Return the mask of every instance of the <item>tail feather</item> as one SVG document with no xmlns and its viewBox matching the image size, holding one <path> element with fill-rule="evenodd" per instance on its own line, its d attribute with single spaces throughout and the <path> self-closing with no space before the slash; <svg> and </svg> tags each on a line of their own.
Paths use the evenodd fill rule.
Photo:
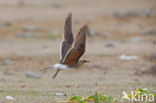
<svg viewBox="0 0 156 103">
<path fill-rule="evenodd" d="M 53 80 L 55 78 L 60 71 L 61 69 L 65 69 L 69 68 L 65 65 L 57 63 L 58 64 L 53 65 L 53 66 L 42 69 L 39 71 L 49 70 L 47 69 L 52 70 L 59 68 L 53 76 Z"/>
<path fill-rule="evenodd" d="M 50 70 L 55 69 L 55 66 L 51 66 L 53 67 L 48 67 L 40 70 L 40 71 L 44 71 L 49 69 Z"/>
</svg>

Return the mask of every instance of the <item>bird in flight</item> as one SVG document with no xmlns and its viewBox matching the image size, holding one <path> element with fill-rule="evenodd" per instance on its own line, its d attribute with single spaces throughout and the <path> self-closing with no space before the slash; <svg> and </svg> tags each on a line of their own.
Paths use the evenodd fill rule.
<svg viewBox="0 0 156 103">
<path fill-rule="evenodd" d="M 61 44 L 60 57 L 60 61 L 54 65 L 50 67 L 43 69 L 42 70 L 50 69 L 51 70 L 57 69 L 56 73 L 53 76 L 53 78 L 55 78 L 59 72 L 60 70 L 64 69 L 77 68 L 81 66 L 85 63 L 90 62 L 87 60 L 79 60 L 80 58 L 85 52 L 86 36 L 88 32 L 88 28 L 87 25 L 85 25 L 81 28 L 80 29 L 78 33 L 75 37 L 76 38 L 74 38 L 72 30 L 72 15 L 70 12 L 69 14 L 66 18 L 64 28 L 63 40 Z"/>
</svg>

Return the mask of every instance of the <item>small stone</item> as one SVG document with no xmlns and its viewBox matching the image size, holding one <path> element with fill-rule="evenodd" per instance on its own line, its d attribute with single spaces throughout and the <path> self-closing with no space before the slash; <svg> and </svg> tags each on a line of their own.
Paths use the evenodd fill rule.
<svg viewBox="0 0 156 103">
<path fill-rule="evenodd" d="M 99 35 L 101 34 L 95 31 L 96 30 L 89 29 L 88 31 L 88 35 L 91 36 Z"/>
<path fill-rule="evenodd" d="M 66 94 L 56 92 L 55 95 L 60 96 L 66 96 Z"/>
<path fill-rule="evenodd" d="M 66 88 L 70 88 L 72 86 L 70 85 L 65 85 Z"/>
<path fill-rule="evenodd" d="M 149 57 L 150 61 L 156 61 L 156 54 L 153 54 Z"/>
<path fill-rule="evenodd" d="M 17 5 L 21 7 L 25 5 L 24 0 L 19 0 L 17 4 Z"/>
<path fill-rule="evenodd" d="M 6 79 L 2 78 L 0 78 L 0 82 L 6 82 Z"/>
<path fill-rule="evenodd" d="M 122 19 L 124 18 L 123 14 L 121 14 L 121 13 L 116 11 L 116 12 L 113 13 L 113 15 L 115 18 Z"/>
<path fill-rule="evenodd" d="M 123 54 L 117 58 L 120 58 L 118 59 L 125 60 L 134 60 L 138 59 L 138 56 L 133 55 L 131 56 L 130 56 Z"/>
<path fill-rule="evenodd" d="M 135 11 L 137 10 L 131 11 L 119 11 L 121 12 L 118 11 L 114 12 L 113 16 L 114 14 L 114 18 L 115 17 L 119 19 L 123 19 L 129 17 L 133 17 L 137 16 L 142 17 L 150 17 L 156 15 L 156 11 L 153 9 L 154 10 L 150 9 L 146 9 L 148 10 L 139 10 Z"/>
<path fill-rule="evenodd" d="M 152 42 L 155 46 L 156 44 L 156 40 L 153 40 Z"/>
<path fill-rule="evenodd" d="M 144 17 L 150 17 L 154 15 L 155 15 L 153 11 L 149 9 L 145 10 L 142 10 L 137 12 L 139 16 Z"/>
<path fill-rule="evenodd" d="M 95 85 L 98 86 L 98 83 L 96 81 Z"/>
<path fill-rule="evenodd" d="M 55 8 L 62 8 L 63 6 L 63 2 L 59 0 L 51 5 Z"/>
<path fill-rule="evenodd" d="M 102 69 L 107 70 L 116 70 L 116 67 L 105 67 Z"/>
<path fill-rule="evenodd" d="M 11 26 L 11 22 L 7 21 L 5 22 L 3 22 L 2 26 L 9 27 L 7 26 Z"/>
<path fill-rule="evenodd" d="M 156 30 L 148 30 L 142 33 L 144 35 L 156 35 Z"/>
<path fill-rule="evenodd" d="M 156 74 L 156 65 L 152 65 L 151 67 L 148 67 L 150 68 L 146 71 L 151 74 Z"/>
<path fill-rule="evenodd" d="M 95 36 L 96 34 L 97 33 L 93 30 L 89 29 L 88 34 L 90 36 Z"/>
<path fill-rule="evenodd" d="M 115 43 L 114 42 L 110 42 L 105 45 L 107 47 L 114 47 L 115 45 Z"/>
<path fill-rule="evenodd" d="M 40 75 L 34 72 L 28 71 L 25 73 L 25 77 L 29 78 L 33 78 L 38 79 L 40 78 Z"/>
<path fill-rule="evenodd" d="M 133 80 L 138 82 L 139 80 L 140 79 L 135 79 Z"/>
<path fill-rule="evenodd" d="M 148 75 L 152 74 L 150 75 L 156 75 L 156 65 L 154 65 L 150 66 L 147 70 L 139 71 L 138 69 L 135 73 L 135 74 L 139 75 L 146 74 L 150 74 Z"/>
<path fill-rule="evenodd" d="M 15 100 L 15 98 L 11 96 L 6 96 L 5 98 L 9 100 Z"/>
<path fill-rule="evenodd" d="M 2 61 L 2 64 L 5 65 L 13 65 L 15 63 L 13 61 L 9 59 L 6 59 Z"/>
<path fill-rule="evenodd" d="M 134 43 L 144 42 L 144 38 L 140 37 L 135 37 L 129 40 Z"/>
<path fill-rule="evenodd" d="M 123 19 L 129 17 L 138 16 L 137 12 L 135 11 L 134 11 L 120 12 L 118 11 L 119 12 L 114 12 L 113 16 L 114 14 L 114 18 L 115 17 L 119 19 Z"/>
</svg>

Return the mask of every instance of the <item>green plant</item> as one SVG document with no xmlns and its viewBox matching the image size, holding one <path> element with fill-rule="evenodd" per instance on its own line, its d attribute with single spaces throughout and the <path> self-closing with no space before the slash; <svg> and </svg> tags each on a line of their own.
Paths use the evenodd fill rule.
<svg viewBox="0 0 156 103">
<path fill-rule="evenodd" d="M 89 101 L 93 101 L 95 103 L 101 103 L 102 102 L 111 103 L 112 99 L 111 96 L 105 96 L 100 94 L 99 95 L 96 91 L 95 94 L 91 96 L 87 97 L 78 96 L 74 96 L 69 99 L 69 101 L 72 101 L 74 103 L 88 103 Z"/>
<path fill-rule="evenodd" d="M 71 97 L 69 100 L 70 101 L 73 103 L 89 103 L 87 102 L 91 103 L 89 102 L 93 103 L 91 102 L 98 103 L 110 103 L 115 102 L 120 103 L 121 101 L 121 103 L 125 100 L 127 101 L 125 102 L 130 101 L 130 97 L 131 99 L 133 95 L 134 95 L 136 99 L 137 99 L 141 98 L 139 96 L 141 95 L 150 97 L 151 96 L 156 96 L 155 92 L 154 94 L 153 91 L 149 88 L 142 88 L 144 89 L 140 88 L 135 89 L 132 93 L 132 94 L 126 94 L 126 92 L 123 92 L 124 96 L 122 98 L 118 98 L 109 96 L 101 95 L 102 94 L 98 94 L 96 91 L 94 95 L 88 97 L 76 96 Z M 145 100 L 147 98 L 143 97 L 143 100 L 149 103 L 151 103 L 151 101 Z"/>
<path fill-rule="evenodd" d="M 74 103 L 89 103 L 87 102 L 86 102 L 84 97 L 80 96 L 74 96 L 68 100 L 71 101 Z"/>
<path fill-rule="evenodd" d="M 109 96 L 106 103 L 111 103 L 111 96 Z"/>
<path fill-rule="evenodd" d="M 94 96 L 94 99 L 95 103 L 99 103 L 99 96 L 97 92 L 96 92 Z"/>
</svg>

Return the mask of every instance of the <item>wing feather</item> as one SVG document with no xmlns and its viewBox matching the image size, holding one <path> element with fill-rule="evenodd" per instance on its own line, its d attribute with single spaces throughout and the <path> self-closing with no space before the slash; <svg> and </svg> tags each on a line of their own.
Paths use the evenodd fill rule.
<svg viewBox="0 0 156 103">
<path fill-rule="evenodd" d="M 64 27 L 64 31 L 63 40 L 61 44 L 60 59 L 62 61 L 70 48 L 71 48 L 74 38 L 73 39 L 72 25 L 72 15 L 70 12 L 66 19 Z"/>
<path fill-rule="evenodd" d="M 76 65 L 78 62 L 81 56 L 84 54 L 85 50 L 86 37 L 87 31 L 88 33 L 88 29 L 87 25 L 84 25 L 80 30 L 77 35 L 76 34 L 75 41 L 74 40 L 73 44 L 71 48 L 67 53 L 63 61 L 64 64 L 70 65 L 73 66 L 71 65 Z"/>
</svg>

